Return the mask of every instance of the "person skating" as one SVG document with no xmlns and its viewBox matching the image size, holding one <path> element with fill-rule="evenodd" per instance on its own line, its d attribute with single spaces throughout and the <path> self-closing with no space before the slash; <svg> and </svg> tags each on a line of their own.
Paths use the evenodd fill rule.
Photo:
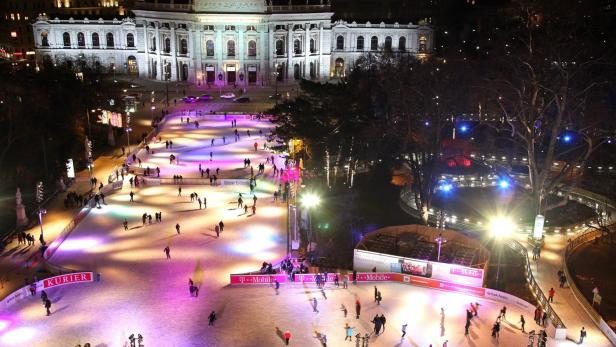
<svg viewBox="0 0 616 347">
<path fill-rule="evenodd" d="M 549 292 L 548 293 L 548 302 L 553 302 L 553 297 L 554 299 L 555 292 L 554 288 L 550 288 Z"/>
<path fill-rule="evenodd" d="M 381 328 L 381 322 L 380 318 L 377 313 L 371 322 L 374 324 L 374 331 L 376 335 L 379 335 Z"/>
<path fill-rule="evenodd" d="M 128 223 L 126 219 L 125 219 L 123 223 L 124 230 L 128 230 Z"/>
<path fill-rule="evenodd" d="M 580 335 L 579 344 L 582 344 L 584 339 L 587 335 L 587 333 L 584 327 L 583 326 L 580 332 Z"/>
<path fill-rule="evenodd" d="M 275 282 L 275 290 L 277 296 L 279 293 L 280 284 L 276 279 Z"/>
<path fill-rule="evenodd" d="M 404 324 L 403 324 L 401 329 L 402 333 L 401 337 L 404 338 L 406 334 L 407 325 L 409 324 L 406 323 Z"/>
<path fill-rule="evenodd" d="M 317 300 L 314 296 L 312 299 L 312 302 L 313 312 L 317 313 L 319 312 L 317 308 Z"/>
<path fill-rule="evenodd" d="M 169 259 L 171 259 L 170 254 L 170 247 L 168 246 L 167 245 L 164 249 L 164 253 L 166 254 L 166 258 Z"/>
<path fill-rule="evenodd" d="M 385 314 L 381 314 L 381 316 L 379 318 L 380 322 L 382 326 L 383 332 L 385 331 L 386 319 L 384 315 Z"/>
<path fill-rule="evenodd" d="M 341 306 L 341 310 L 343 311 L 344 317 L 345 319 L 347 316 L 348 312 L 346 307 L 343 303 Z"/>
<path fill-rule="evenodd" d="M 241 196 L 240 196 L 237 201 L 238 205 L 237 204 L 237 208 L 239 208 L 243 207 L 243 200 Z"/>
<path fill-rule="evenodd" d="M 178 197 L 181 196 L 182 188 L 180 187 L 178 187 Z"/>
<path fill-rule="evenodd" d="M 521 329 L 524 334 L 525 332 L 525 319 L 523 315 L 521 315 L 520 318 Z"/>
<path fill-rule="evenodd" d="M 211 312 L 208 317 L 208 324 L 209 326 L 213 326 L 216 319 L 217 319 L 215 311 L 211 311 Z"/>
<path fill-rule="evenodd" d="M 256 206 L 254 205 L 252 205 L 252 214 L 255 215 L 256 213 Z"/>
<path fill-rule="evenodd" d="M 355 328 L 348 325 L 350 324 L 346 323 L 344 328 L 346 333 L 345 342 L 348 338 L 349 342 L 352 342 L 353 330 Z"/>
<path fill-rule="evenodd" d="M 374 301 L 377 302 L 378 294 L 378 290 L 376 286 L 374 286 Z"/>
<path fill-rule="evenodd" d="M 46 310 L 46 314 L 48 317 L 51 313 L 50 309 L 52 305 L 52 304 L 48 297 L 44 302 L 44 306 Z"/>
<path fill-rule="evenodd" d="M 220 227 L 217 225 L 215 225 L 215 230 L 216 236 L 218 239 L 220 232 Z"/>
<path fill-rule="evenodd" d="M 129 201 L 131 202 L 134 202 L 134 193 L 132 191 L 129 193 L 130 199 Z"/>
<path fill-rule="evenodd" d="M 218 224 L 220 228 L 220 231 L 223 232 L 224 230 L 224 224 L 222 220 L 218 223 Z"/>
<path fill-rule="evenodd" d="M 505 306 L 504 305 L 500 311 L 500 315 L 504 320 L 506 317 L 506 315 L 507 307 Z"/>
<path fill-rule="evenodd" d="M 360 298 L 356 298 L 355 307 L 356 315 L 356 319 L 359 319 L 361 311 L 361 305 L 359 299 Z"/>
<path fill-rule="evenodd" d="M 177 234 L 180 234 L 180 225 L 178 224 L 177 223 L 175 227 Z"/>
<path fill-rule="evenodd" d="M 286 330 L 283 335 L 283 336 L 285 340 L 285 344 L 288 345 L 289 345 L 289 342 L 291 338 L 291 334 L 289 330 Z"/>
<path fill-rule="evenodd" d="M 381 305 L 380 304 L 382 300 L 382 296 L 380 290 L 377 294 L 377 300 L 376 298 L 377 304 L 377 305 Z"/>
<path fill-rule="evenodd" d="M 249 205 L 244 205 L 244 214 L 247 214 L 248 206 Z"/>
</svg>

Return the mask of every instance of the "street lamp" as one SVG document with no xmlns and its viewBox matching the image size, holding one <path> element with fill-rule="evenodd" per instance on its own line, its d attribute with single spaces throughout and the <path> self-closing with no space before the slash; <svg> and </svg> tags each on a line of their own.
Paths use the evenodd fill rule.
<svg viewBox="0 0 616 347">
<path fill-rule="evenodd" d="M 499 242 L 499 246 L 501 246 L 498 251 L 498 261 L 496 279 L 496 285 L 499 281 L 500 271 L 501 258 L 502 252 L 502 244 L 501 240 L 510 237 L 515 229 L 515 225 L 510 219 L 503 217 L 495 217 L 490 221 L 489 225 L 489 229 L 492 236 L 496 242 Z"/>
<path fill-rule="evenodd" d="M 439 235 L 435 240 L 438 244 L 437 262 L 440 262 L 440 258 L 441 252 L 442 244 L 447 242 L 447 241 L 442 235 L 442 233 L 439 233 Z"/>
<path fill-rule="evenodd" d="M 154 115 L 154 111 L 156 108 L 153 104 L 151 107 L 151 122 L 152 126 L 154 124 L 154 120 L 153 115 Z"/>
<path fill-rule="evenodd" d="M 310 210 L 319 206 L 321 202 L 321 198 L 317 195 L 313 193 L 306 193 L 300 197 L 300 202 L 305 209 L 306 207 L 308 219 L 308 234 L 307 238 L 308 244 L 308 251 L 310 251 L 311 240 L 312 236 L 312 225 L 311 221 Z"/>
<path fill-rule="evenodd" d="M 39 220 L 40 230 L 40 235 L 39 239 L 42 245 L 44 245 L 45 241 L 44 240 L 44 233 L 42 223 L 42 214 L 46 214 L 46 210 L 42 208 L 41 207 L 41 203 L 43 202 L 44 194 L 44 189 L 43 182 L 39 181 L 36 186 L 36 200 L 39 206 L 38 207 L 38 212 L 37 210 Z"/>
</svg>

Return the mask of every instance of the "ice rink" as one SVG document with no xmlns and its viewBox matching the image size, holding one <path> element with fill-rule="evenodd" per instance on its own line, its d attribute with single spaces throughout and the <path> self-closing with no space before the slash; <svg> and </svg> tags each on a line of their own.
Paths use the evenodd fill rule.
<svg viewBox="0 0 616 347">
<path fill-rule="evenodd" d="M 498 342 L 490 337 L 490 330 L 502 304 L 462 295 L 399 284 L 378 284 L 384 300 L 379 307 L 373 300 L 373 284 L 349 285 L 349 289 L 338 288 L 328 283 L 323 293 L 313 285 L 283 284 L 278 296 L 273 287 L 266 285 L 251 287 L 228 287 L 229 275 L 258 269 L 263 261 L 273 262 L 284 257 L 286 250 L 286 203 L 272 201 L 279 182 L 272 174 L 269 164 L 264 175 L 257 176 L 257 206 L 255 215 L 237 207 L 238 194 L 251 207 L 253 201 L 247 184 L 225 185 L 182 185 L 182 195 L 178 196 L 178 185 L 142 186 L 133 189 L 135 202 L 129 202 L 130 187 L 126 179 L 122 190 L 106 198 L 102 208 L 93 210 L 62 245 L 51 260 L 55 264 L 86 271 L 101 272 L 101 282 L 61 286 L 49 290 L 53 313 L 48 318 L 38 295 L 13 306 L 14 311 L 0 313 L 0 346 L 36 346 L 71 347 L 88 342 L 93 346 L 128 346 L 128 335 L 140 333 L 144 336 L 144 345 L 158 347 L 221 346 L 272 346 L 285 345 L 280 333 L 288 330 L 292 333 L 291 346 L 321 346 L 320 333 L 327 336 L 328 346 L 355 346 L 357 342 L 344 341 L 344 325 L 348 322 L 359 333 L 371 332 L 373 315 L 383 313 L 387 319 L 385 333 L 370 339 L 370 346 L 441 346 L 446 339 L 450 346 L 527 346 L 528 337 L 519 330 L 520 315 L 525 314 L 527 331 L 538 328 L 532 320 L 532 312 L 519 312 L 510 306 Z M 268 121 L 238 120 L 240 140 L 236 142 L 230 120 L 199 120 L 199 127 L 179 121 L 186 115 L 169 116 L 161 132 L 162 142 L 149 144 L 154 154 L 140 153 L 141 167 L 160 168 L 162 178 L 180 174 L 186 178 L 199 177 L 198 164 L 213 171 L 220 167 L 219 178 L 248 178 L 251 170 L 243 167 L 242 160 L 249 157 L 254 167 L 273 154 L 263 149 L 264 137 L 271 125 Z M 480 302 L 479 316 L 473 319 L 469 337 L 464 335 L 465 311 L 471 302 Z M 153 215 L 162 211 L 162 222 L 142 223 L 143 212 Z M 193 192 L 207 199 L 207 208 L 202 209 L 188 197 Z M 199 297 L 192 297 L 188 290 L 189 277 L 200 287 Z M 208 326 L 207 316 L 214 309 L 219 317 L 214 326 Z M 356 296 L 360 299 L 362 310 L 360 320 L 354 317 Z M 226 226 L 218 239 L 213 228 L 221 219 Z M 314 296 L 318 301 L 318 313 L 313 312 L 309 301 Z M 401 324 L 408 324 L 406 337 L 401 340 Z M 573 342 L 563 341 L 548 346 L 570 346 Z M 179 164 L 169 162 L 170 153 L 179 158 Z M 171 259 L 166 259 L 163 249 L 170 246 Z M 165 140 L 173 140 L 173 148 L 165 148 Z M 130 228 L 125 231 L 121 223 L 126 219 Z M 343 317 L 342 304 L 348 309 L 348 317 Z M 176 233 L 175 224 L 180 223 L 180 234 Z M 253 149 L 256 141 L 260 150 Z"/>
</svg>

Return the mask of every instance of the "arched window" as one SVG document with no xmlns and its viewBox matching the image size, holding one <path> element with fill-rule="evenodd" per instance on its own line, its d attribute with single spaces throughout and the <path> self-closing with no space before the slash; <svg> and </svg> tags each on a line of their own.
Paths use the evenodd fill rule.
<svg viewBox="0 0 616 347">
<path fill-rule="evenodd" d="M 310 78 L 312 79 L 316 78 L 316 64 L 314 62 L 310 62 L 309 69 Z"/>
<path fill-rule="evenodd" d="M 150 50 L 152 51 L 156 51 L 157 47 L 157 41 L 155 36 L 152 36 L 151 39 L 151 43 Z"/>
<path fill-rule="evenodd" d="M 83 33 L 81 32 L 80 31 L 77 35 L 77 43 L 79 47 L 85 47 L 85 37 Z"/>
<path fill-rule="evenodd" d="M 284 44 L 283 40 L 277 40 L 275 46 L 276 55 L 281 56 L 279 55 L 284 55 Z"/>
<path fill-rule="evenodd" d="M 133 56 L 129 56 L 127 60 L 127 69 L 129 74 L 138 74 L 138 70 L 137 59 Z"/>
<path fill-rule="evenodd" d="M 336 49 L 339 50 L 343 50 L 344 48 L 344 37 L 342 35 L 338 35 L 336 39 Z"/>
<path fill-rule="evenodd" d="M 127 46 L 128 47 L 135 47 L 134 36 L 132 33 L 128 33 L 126 38 Z"/>
<path fill-rule="evenodd" d="M 43 32 L 42 34 L 41 32 L 41 45 L 44 47 L 49 47 L 48 37 L 48 33 L 47 32 Z"/>
<path fill-rule="evenodd" d="M 98 33 L 93 33 L 91 39 L 92 37 L 92 45 L 94 48 L 98 48 L 100 46 L 100 42 Z"/>
<path fill-rule="evenodd" d="M 209 58 L 210 57 L 214 56 L 214 44 L 213 40 L 207 40 L 206 43 L 206 54 Z"/>
<path fill-rule="evenodd" d="M 164 39 L 164 52 L 166 53 L 170 53 L 171 49 L 171 41 L 168 37 Z"/>
<path fill-rule="evenodd" d="M 311 38 L 310 41 L 310 53 L 316 53 L 317 49 L 316 51 L 316 40 L 313 38 Z"/>
<path fill-rule="evenodd" d="M 294 40 L 294 53 L 297 54 L 301 54 L 302 52 L 301 41 L 299 39 L 295 39 L 297 40 Z"/>
<path fill-rule="evenodd" d="M 405 51 L 406 49 L 406 38 L 403 36 L 399 38 L 398 49 L 401 51 Z"/>
<path fill-rule="evenodd" d="M 187 39 L 183 38 L 180 41 L 180 54 L 186 55 L 188 52 L 188 48 Z"/>
<path fill-rule="evenodd" d="M 372 36 L 371 39 L 371 44 L 370 48 L 372 51 L 376 51 L 378 48 L 378 38 L 376 36 Z"/>
<path fill-rule="evenodd" d="M 63 43 L 64 47 L 69 47 L 71 46 L 71 42 L 70 35 L 68 32 L 64 32 L 63 35 Z"/>
<path fill-rule="evenodd" d="M 358 50 L 364 50 L 364 38 L 363 36 L 359 36 L 357 39 L 356 48 Z"/>
<path fill-rule="evenodd" d="M 384 50 L 387 52 L 391 52 L 392 48 L 392 38 L 389 36 L 388 35 L 385 39 Z"/>
<path fill-rule="evenodd" d="M 420 36 L 419 38 L 418 51 L 421 52 L 425 52 L 426 50 L 426 46 L 427 38 L 424 36 Z"/>
<path fill-rule="evenodd" d="M 227 41 L 227 56 L 235 56 L 235 42 L 234 40 L 231 40 Z"/>
<path fill-rule="evenodd" d="M 257 54 L 257 50 L 256 41 L 252 40 L 251 39 L 248 43 L 248 56 L 253 57 L 255 57 Z"/>
<path fill-rule="evenodd" d="M 107 33 L 106 38 L 106 47 L 109 48 L 113 48 L 114 46 L 114 38 L 112 33 Z"/>
</svg>

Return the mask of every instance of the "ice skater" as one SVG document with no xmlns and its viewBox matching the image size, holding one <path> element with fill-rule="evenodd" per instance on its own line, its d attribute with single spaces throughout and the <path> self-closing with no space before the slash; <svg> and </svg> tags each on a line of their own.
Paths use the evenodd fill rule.
<svg viewBox="0 0 616 347">
<path fill-rule="evenodd" d="M 164 253 L 166 254 L 166 258 L 169 259 L 171 259 L 170 254 L 170 247 L 168 246 L 167 245 L 164 249 Z"/>
<path fill-rule="evenodd" d="M 318 303 L 317 305 L 317 300 L 314 296 L 312 299 L 312 304 L 313 312 L 317 313 L 319 312 L 317 307 Z"/>
</svg>

